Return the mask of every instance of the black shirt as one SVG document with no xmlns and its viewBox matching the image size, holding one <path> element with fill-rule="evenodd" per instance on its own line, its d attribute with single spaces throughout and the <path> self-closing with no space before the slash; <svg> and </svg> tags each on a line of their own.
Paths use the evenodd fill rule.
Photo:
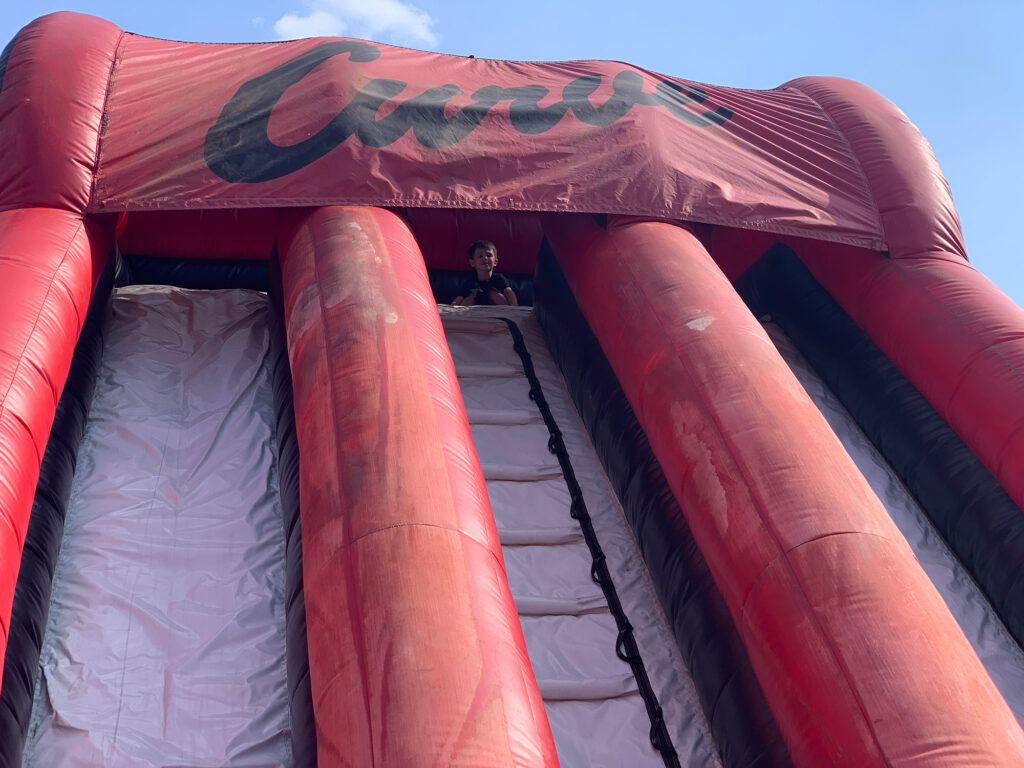
<svg viewBox="0 0 1024 768">
<path fill-rule="evenodd" d="M 468 296 L 475 291 L 480 291 L 480 295 L 476 299 L 476 304 L 493 304 L 488 292 L 493 290 L 503 295 L 505 289 L 511 287 L 509 280 L 503 275 L 499 273 L 493 273 L 490 279 L 486 281 L 482 281 L 474 275 L 466 279 L 460 289 L 459 296 L 464 297 Z"/>
</svg>

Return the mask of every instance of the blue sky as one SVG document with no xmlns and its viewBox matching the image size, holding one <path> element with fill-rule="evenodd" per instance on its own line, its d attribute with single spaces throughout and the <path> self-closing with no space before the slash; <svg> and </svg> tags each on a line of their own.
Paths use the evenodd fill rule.
<svg viewBox="0 0 1024 768">
<path fill-rule="evenodd" d="M 52 10 L 75 10 L 107 18 L 128 31 L 171 39 L 234 42 L 279 39 L 310 34 L 353 36 L 448 53 L 523 60 L 614 59 L 691 80 L 743 88 L 771 88 L 802 75 L 835 75 L 861 81 L 888 97 L 908 115 L 931 143 L 952 188 L 972 263 L 1024 307 L 1024 247 L 1015 225 L 1024 218 L 1024 46 L 1019 38 L 1024 24 L 1024 4 L 1018 0 L 981 0 L 976 3 L 915 0 L 822 0 L 767 3 L 744 0 L 709 2 L 522 0 L 506 4 L 460 0 L 217 0 L 156 3 L 119 0 L 69 0 L 64 4 L 10 0 L 0 6 L 0 38 L 6 43 L 22 25 Z"/>
</svg>

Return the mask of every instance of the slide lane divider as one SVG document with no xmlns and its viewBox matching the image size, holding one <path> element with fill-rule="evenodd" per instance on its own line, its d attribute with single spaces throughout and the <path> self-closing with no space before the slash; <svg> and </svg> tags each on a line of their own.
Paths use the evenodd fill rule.
<svg viewBox="0 0 1024 768">
<path fill-rule="evenodd" d="M 610 217 L 605 231 L 589 217 L 549 218 L 546 232 L 576 299 L 621 382 L 737 624 L 795 765 L 936 766 L 1017 765 L 1024 759 L 1024 734 L 898 530 L 731 285 L 690 232 L 669 224 Z"/>
<path fill-rule="evenodd" d="M 501 562 L 478 540 L 487 527 L 465 530 L 456 504 L 438 417 L 402 286 L 403 256 L 391 245 L 412 240 L 398 216 L 380 209 L 331 207 L 283 220 L 279 246 L 300 455 L 300 491 L 304 573 L 311 680 L 320 764 L 421 766 L 459 764 L 486 766 L 553 765 L 557 761 L 546 720 L 536 718 L 538 696 L 521 635 L 507 636 L 506 605 L 515 614 Z M 521 656 L 504 652 L 521 646 Z"/>
</svg>

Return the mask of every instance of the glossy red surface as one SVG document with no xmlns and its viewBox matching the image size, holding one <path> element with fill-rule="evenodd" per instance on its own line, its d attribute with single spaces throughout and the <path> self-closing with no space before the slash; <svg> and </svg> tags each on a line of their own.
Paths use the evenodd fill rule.
<svg viewBox="0 0 1024 768">
<path fill-rule="evenodd" d="M 564 266 L 670 476 L 747 644 L 798 765 L 1018 765 L 1022 733 L 894 532 L 717 268 L 687 232 L 667 224 L 626 223 L 625 214 L 702 223 L 701 236 L 732 279 L 777 238 L 787 238 L 821 282 L 961 435 L 1021 507 L 1024 499 L 1024 313 L 968 265 L 949 190 L 924 139 L 896 107 L 863 86 L 834 78 L 802 78 L 766 93 L 698 85 L 612 62 L 529 64 L 447 56 L 371 44 L 342 51 L 336 39 L 239 46 L 180 43 L 131 35 L 95 17 L 61 12 L 28 25 L 11 47 L 0 90 L 0 462 L 0 629 L 4 635 L 38 464 L 88 300 L 109 242 L 106 224 L 82 213 L 129 210 L 121 245 L 152 255 L 267 258 L 276 242 L 284 269 L 303 466 L 303 518 L 315 699 L 324 765 L 344 759 L 359 763 L 552 763 L 553 749 L 514 616 L 476 462 L 414 243 L 399 217 L 373 209 L 308 209 L 339 202 L 393 206 L 409 218 L 432 267 L 461 268 L 465 241 L 494 233 L 508 271 L 530 272 L 539 235 L 531 210 L 619 214 L 605 234 L 586 217 L 554 223 Z M 524 87 L 562 110 L 545 114 L 529 97 L 513 108 L 510 88 Z M 434 120 L 389 118 L 415 97 Z M 287 87 L 278 66 L 311 65 Z M 398 89 L 380 101 L 362 85 Z"/>
<path fill-rule="evenodd" d="M 766 697 L 796 765 L 925 766 L 1009 765 L 1024 759 L 1024 734 L 904 539 L 817 410 L 726 279 L 691 232 L 669 224 L 620 222 L 611 217 L 605 232 L 588 217 L 547 219 L 546 232 L 581 308 L 618 377 L 739 628 Z"/>
<path fill-rule="evenodd" d="M 554 765 L 557 760 L 508 587 L 489 510 L 460 398 L 453 400 L 451 358 L 429 361 L 432 374 L 426 374 L 420 350 L 442 343 L 436 309 L 429 318 L 408 305 L 425 291 L 425 275 L 409 231 L 393 213 L 367 208 L 324 208 L 287 226 L 281 247 L 287 333 L 294 380 L 296 419 L 300 456 L 300 493 L 310 669 L 321 765 Z"/>
<path fill-rule="evenodd" d="M 6 645 L 10 610 L 41 461 L 56 408 L 94 287 L 108 252 L 112 233 L 97 221 L 84 221 L 79 214 L 41 208 L 0 212 L 0 416 L 0 640 Z"/>
</svg>

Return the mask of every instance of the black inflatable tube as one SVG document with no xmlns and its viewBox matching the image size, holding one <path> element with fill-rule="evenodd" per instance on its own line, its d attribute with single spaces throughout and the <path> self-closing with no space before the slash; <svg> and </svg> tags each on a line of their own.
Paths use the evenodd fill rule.
<svg viewBox="0 0 1024 768">
<path fill-rule="evenodd" d="M 610 366 L 579 309 L 550 248 L 544 242 L 534 282 L 535 309 L 550 347 L 633 530 L 690 672 L 724 765 L 730 768 L 764 768 L 791 765 L 790 757 L 768 708 L 732 619 L 654 456 Z"/>
<path fill-rule="evenodd" d="M 13 601 L 0 695 L 0 767 L 20 768 L 31 715 L 38 666 L 47 620 L 54 572 L 62 541 L 65 518 L 80 446 L 84 433 L 104 344 L 104 330 L 111 306 L 115 257 L 112 253 L 98 281 L 72 360 L 42 460 Z"/>
<path fill-rule="evenodd" d="M 1024 514 L 958 435 L 824 289 L 791 249 L 777 244 L 756 262 L 736 285 L 755 315 L 768 315 L 781 327 L 892 467 L 986 595 L 1018 644 L 1024 645 Z"/>
<path fill-rule="evenodd" d="M 292 381 L 286 341 L 279 277 L 280 273 L 274 264 L 271 271 L 271 295 L 274 314 L 271 330 L 271 363 L 280 491 L 286 547 L 285 601 L 286 609 L 286 658 L 292 738 L 293 760 L 296 768 L 315 768 L 317 764 L 317 746 L 308 654 L 303 578 L 303 563 L 299 495 L 299 454 L 295 424 Z"/>
<path fill-rule="evenodd" d="M 189 289 L 222 289 L 237 288 L 267 291 L 269 284 L 269 266 L 266 260 L 185 259 L 139 255 L 125 255 L 118 271 L 117 286 L 147 284 L 166 285 Z"/>
</svg>

